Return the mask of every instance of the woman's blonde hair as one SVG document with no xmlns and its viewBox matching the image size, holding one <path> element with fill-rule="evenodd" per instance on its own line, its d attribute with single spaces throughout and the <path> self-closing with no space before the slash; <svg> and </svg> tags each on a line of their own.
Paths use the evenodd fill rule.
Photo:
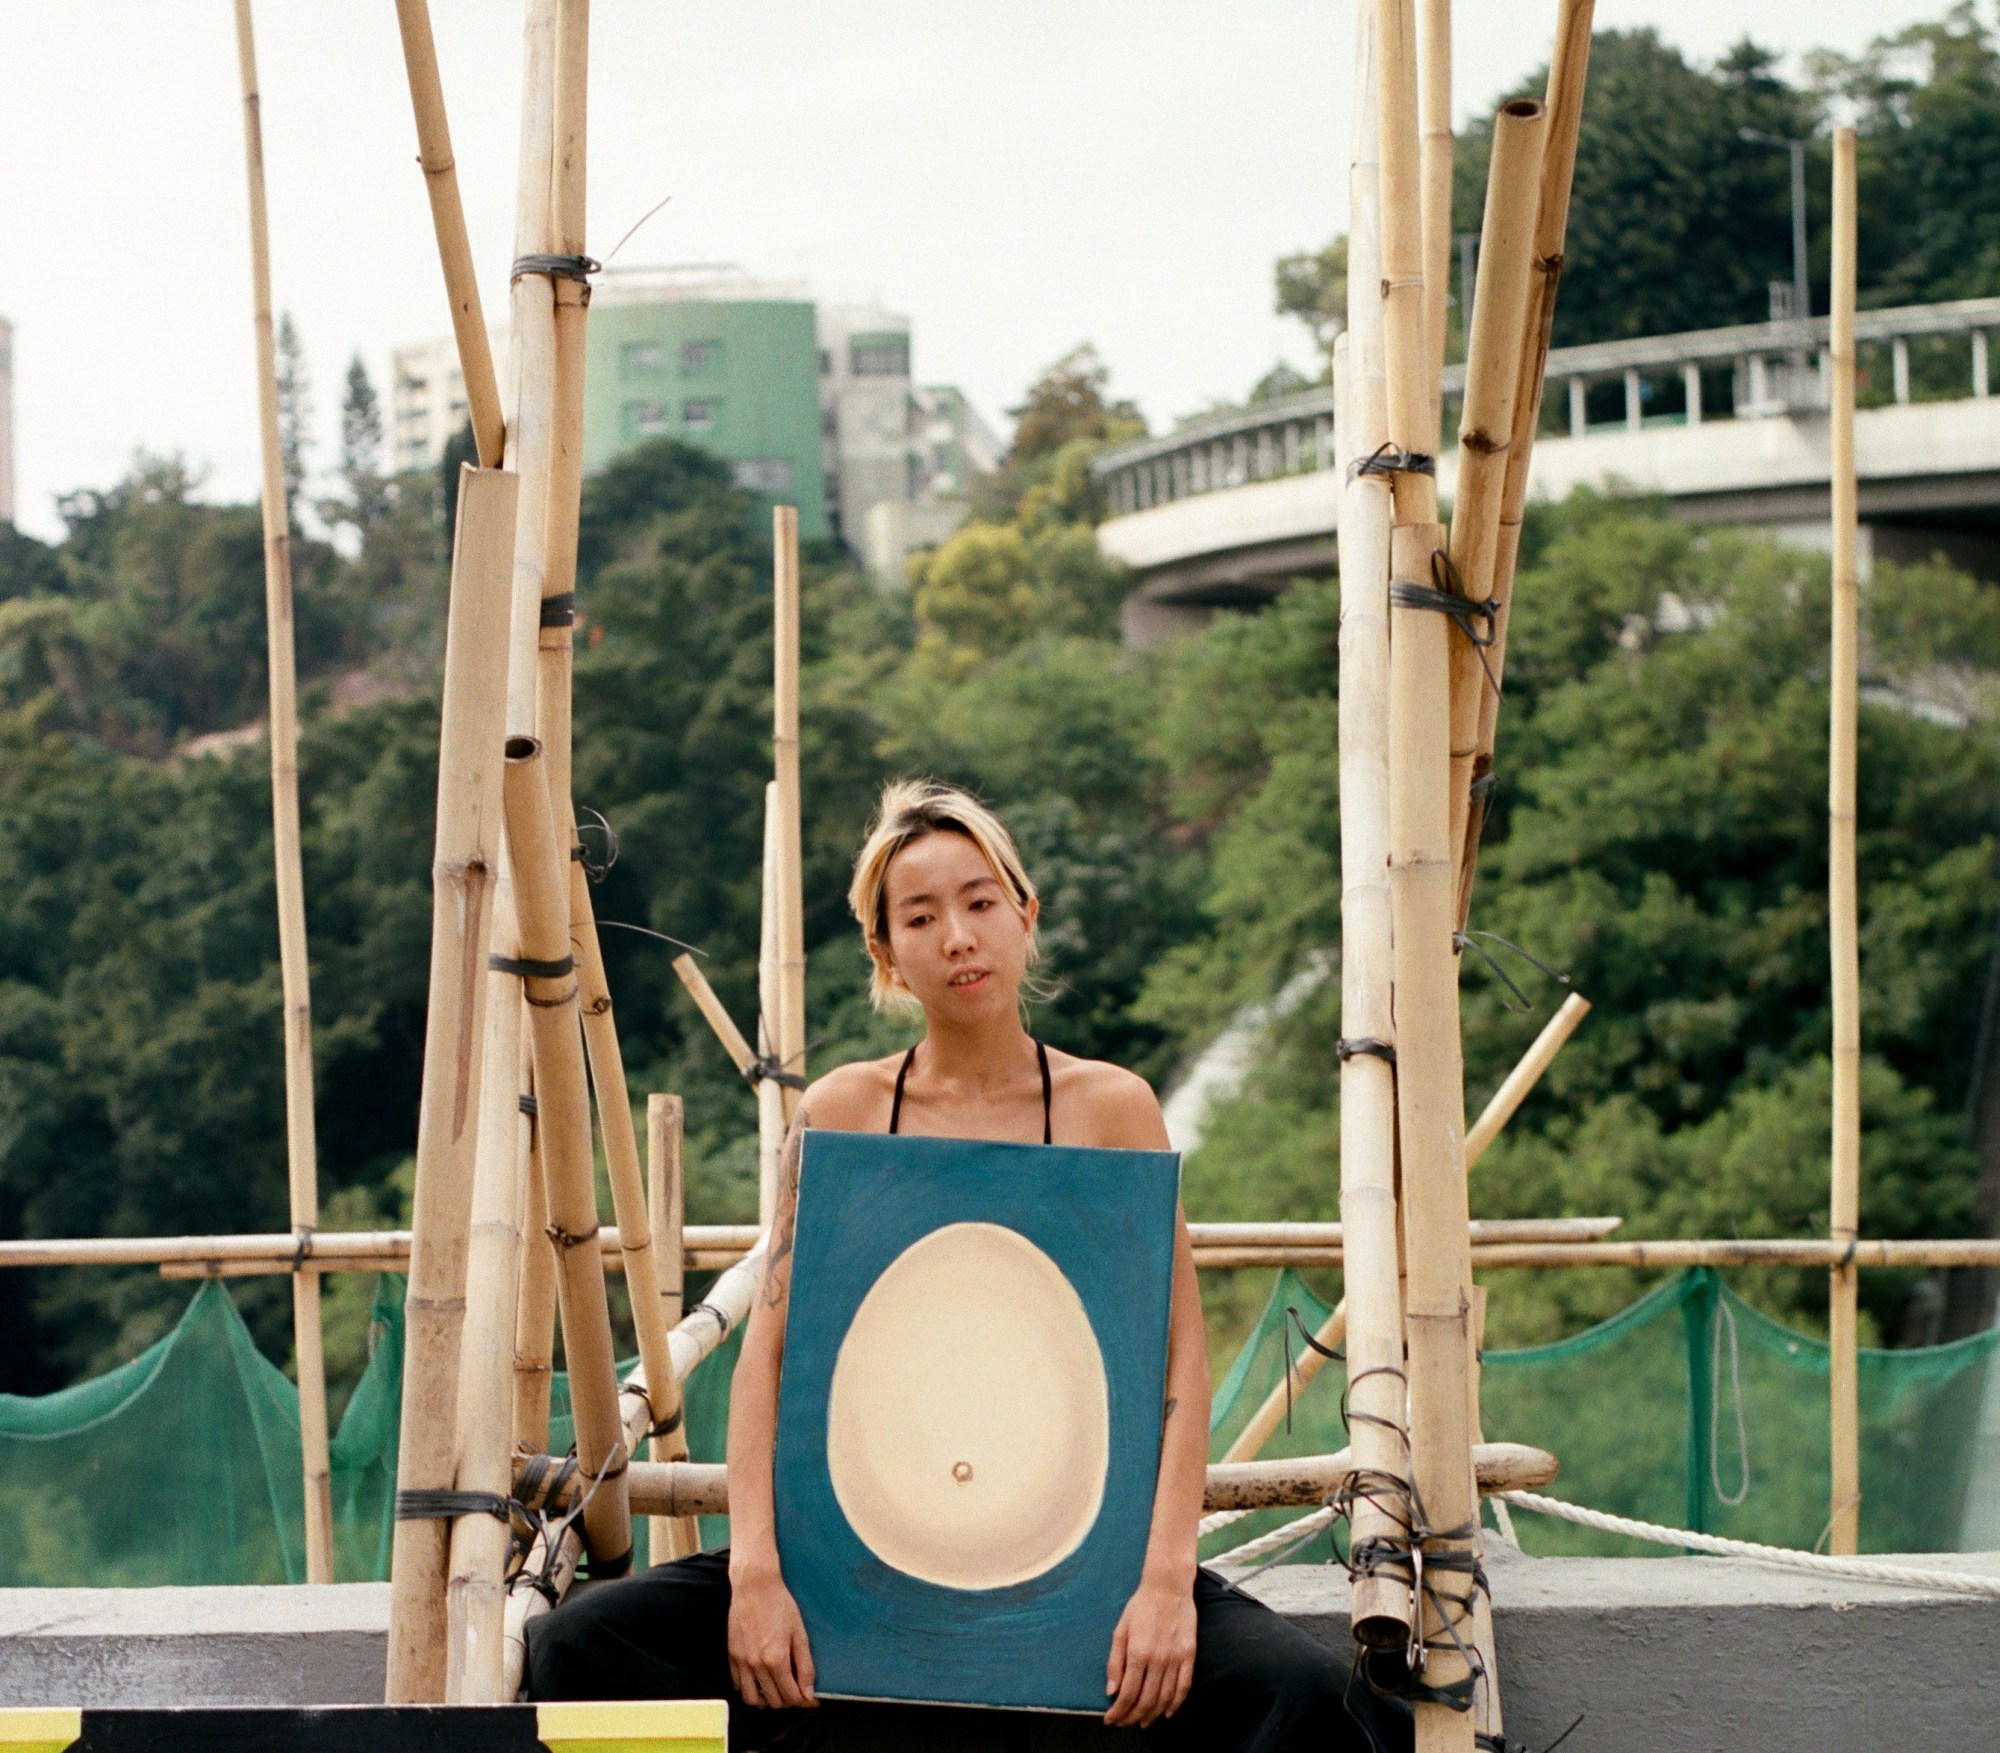
<svg viewBox="0 0 2000 1753">
<path fill-rule="evenodd" d="M 930 779 L 903 779 L 886 784 L 855 865 L 848 898 L 871 958 L 870 999 L 877 1010 L 914 1008 L 917 1001 L 877 954 L 888 942 L 889 930 L 886 876 L 894 857 L 908 845 L 935 832 L 961 834 L 977 846 L 994 872 L 1011 907 L 1028 927 L 1027 962 L 1031 969 L 1040 958 L 1032 911 L 1039 897 L 1009 830 L 997 815 L 969 793 Z"/>
</svg>

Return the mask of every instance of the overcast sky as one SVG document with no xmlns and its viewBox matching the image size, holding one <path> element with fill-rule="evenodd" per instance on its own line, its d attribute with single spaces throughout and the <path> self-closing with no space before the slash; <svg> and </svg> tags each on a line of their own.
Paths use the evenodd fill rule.
<svg viewBox="0 0 2000 1753">
<path fill-rule="evenodd" d="M 996 425 L 1038 368 L 1088 338 L 1155 424 L 1246 389 L 1281 354 L 1305 363 L 1304 338 L 1270 312 L 1271 261 L 1341 229 L 1354 0 L 819 0 L 597 0 L 594 16 L 589 245 L 600 255 L 656 200 L 674 198 L 620 256 L 622 265 L 720 260 L 809 281 L 820 297 L 875 297 L 913 317 L 917 376 L 962 385 Z M 255 493 L 255 415 L 240 114 L 229 0 L 0 0 L 0 313 L 14 321 L 17 514 L 22 528 L 52 536 L 56 493 L 116 480 L 136 448 L 185 453 L 217 497 Z M 448 329 L 390 0 L 261 0 L 257 10 L 277 304 L 296 314 L 317 388 L 321 467 L 330 467 L 341 374 L 358 350 L 386 396 L 389 348 Z M 507 0 L 432 0 L 455 147 L 489 314 L 504 309 L 518 102 L 520 6 Z M 1696 59 L 1712 59 L 1745 30 L 1788 55 L 1819 45 L 1854 51 L 1876 33 L 1944 12 L 1947 0 L 1598 0 L 1599 26 L 1653 26 Z M 1456 102 L 1462 118 L 1546 58 L 1556 0 L 1457 0 Z"/>
</svg>

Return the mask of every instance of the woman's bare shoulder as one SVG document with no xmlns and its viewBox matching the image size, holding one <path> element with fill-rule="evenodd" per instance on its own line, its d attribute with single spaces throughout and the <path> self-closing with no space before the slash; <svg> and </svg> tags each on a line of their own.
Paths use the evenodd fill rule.
<svg viewBox="0 0 2000 1753">
<path fill-rule="evenodd" d="M 1157 1096 L 1145 1078 L 1111 1062 L 1049 1050 L 1058 1135 L 1082 1143 L 1113 1148 L 1167 1149 L 1168 1139 Z"/>
<path fill-rule="evenodd" d="M 808 1086 L 801 1102 L 810 1127 L 849 1131 L 880 1131 L 886 1127 L 900 1054 L 881 1059 L 849 1062 L 828 1072 Z"/>
</svg>

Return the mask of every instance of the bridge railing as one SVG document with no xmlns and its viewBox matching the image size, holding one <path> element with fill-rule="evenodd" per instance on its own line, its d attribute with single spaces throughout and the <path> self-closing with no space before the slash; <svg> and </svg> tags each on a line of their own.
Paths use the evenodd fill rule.
<svg viewBox="0 0 2000 1753">
<path fill-rule="evenodd" d="M 1552 350 L 1548 359 L 1544 427 L 1567 416 L 1568 436 L 1719 419 L 1754 419 L 1817 413 L 1826 407 L 1828 318 L 1735 326 Z M 1332 467 L 1336 456 L 1331 388 L 1317 388 L 1236 411 L 1198 418 L 1173 432 L 1106 451 L 1091 466 L 1115 516 L 1193 496 Z M 1987 397 L 1991 384 L 1988 332 L 2000 327 L 2000 297 L 1858 312 L 1855 330 L 1864 372 L 1864 403 Z M 1444 374 L 1444 398 L 1451 405 L 1463 394 L 1464 367 L 1454 364 Z M 1913 374 L 1912 342 L 1918 343 L 1921 374 Z"/>
</svg>

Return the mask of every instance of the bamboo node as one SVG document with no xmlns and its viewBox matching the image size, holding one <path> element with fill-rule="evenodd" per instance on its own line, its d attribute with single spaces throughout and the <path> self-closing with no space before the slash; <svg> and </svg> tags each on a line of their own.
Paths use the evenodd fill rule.
<svg viewBox="0 0 2000 1753">
<path fill-rule="evenodd" d="M 1480 454 L 1489 456 L 1503 453 L 1511 447 L 1511 437 L 1496 437 L 1480 428 L 1461 429 L 1460 440 L 1461 448 Z"/>
<path fill-rule="evenodd" d="M 554 1223 L 546 1227 L 545 1233 L 556 1248 L 562 1252 L 593 1241 L 599 1236 L 601 1226 L 594 1223 L 588 1231 L 580 1233 L 571 1232 Z"/>
</svg>

